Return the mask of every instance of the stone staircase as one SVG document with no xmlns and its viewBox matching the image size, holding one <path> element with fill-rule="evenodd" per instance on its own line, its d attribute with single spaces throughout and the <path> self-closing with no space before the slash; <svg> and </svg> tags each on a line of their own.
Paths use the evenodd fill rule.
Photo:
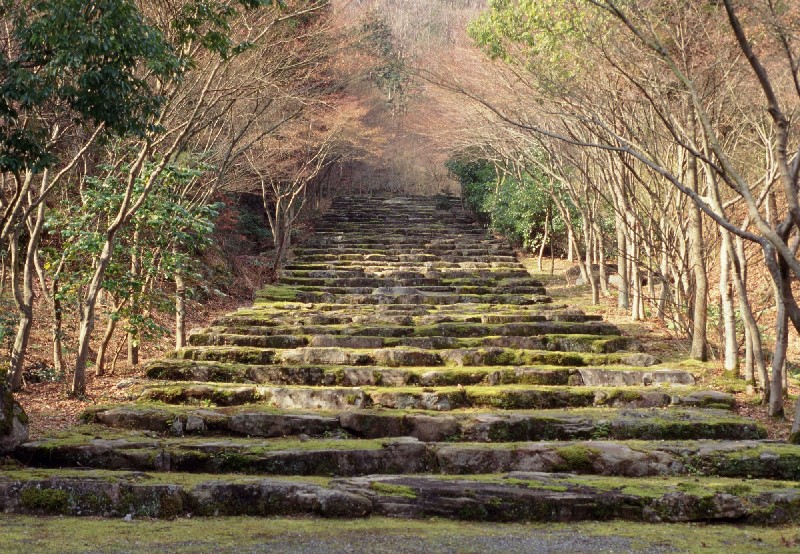
<svg viewBox="0 0 800 554">
<path fill-rule="evenodd" d="M 7 511 L 111 516 L 280 515 L 439 517 L 496 521 L 569 521 L 584 520 L 797 522 L 800 518 L 800 447 L 765 440 L 766 431 L 753 420 L 734 415 L 731 395 L 698 387 L 691 372 L 664 366 L 603 319 L 554 303 L 503 242 L 490 236 L 461 211 L 457 198 L 441 197 L 345 197 L 337 200 L 314 236 L 300 247 L 278 283 L 259 292 L 254 306 L 231 314 L 192 334 L 187 347 L 147 366 L 147 378 L 127 380 L 118 386 L 135 402 L 97 407 L 86 413 L 84 426 L 19 446 L 14 455 L 22 464 L 0 475 L 0 509 Z"/>
</svg>

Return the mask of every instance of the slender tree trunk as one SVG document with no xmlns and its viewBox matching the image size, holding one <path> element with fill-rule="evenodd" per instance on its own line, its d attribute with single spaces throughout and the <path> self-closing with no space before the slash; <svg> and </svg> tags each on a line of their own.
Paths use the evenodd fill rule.
<svg viewBox="0 0 800 554">
<path fill-rule="evenodd" d="M 18 265 L 19 231 L 13 232 L 11 236 L 12 260 L 12 285 L 14 289 L 14 295 L 19 313 L 17 332 L 11 353 L 10 370 L 10 389 L 19 390 L 22 385 L 22 376 L 33 319 L 33 302 L 34 298 L 33 281 L 35 270 L 35 258 L 44 221 L 45 205 L 43 201 L 38 207 L 32 221 L 29 225 L 29 235 L 27 248 L 21 276 L 18 275 L 19 269 Z M 47 173 L 45 172 L 43 183 L 47 183 Z"/>
<path fill-rule="evenodd" d="M 54 276 L 52 287 L 53 295 L 53 300 L 51 308 L 53 321 L 52 326 L 53 358 L 54 368 L 57 374 L 61 374 L 65 372 L 66 368 L 63 351 L 63 341 L 62 306 L 60 297 L 59 278 Z"/>
<path fill-rule="evenodd" d="M 629 289 L 630 285 L 628 277 L 626 257 L 626 253 L 627 249 L 623 218 L 618 212 L 615 217 L 616 225 L 617 259 L 617 271 L 619 280 L 618 297 L 618 307 L 627 310 L 630 306 Z"/>
<path fill-rule="evenodd" d="M 601 226 L 595 222 L 594 224 L 595 232 L 595 244 L 597 253 L 597 257 L 599 269 L 599 282 L 601 291 L 604 297 L 608 297 L 611 295 L 608 286 L 608 279 L 604 247 Z"/>
<path fill-rule="evenodd" d="M 101 254 L 97 261 L 96 267 L 81 304 L 78 340 L 78 346 L 70 395 L 77 396 L 84 394 L 86 386 L 86 364 L 89 352 L 90 341 L 94 327 L 94 317 L 97 300 L 101 287 L 105 272 L 111 259 L 116 233 L 119 227 L 109 229 Z"/>
<path fill-rule="evenodd" d="M 585 256 L 586 271 L 588 278 L 588 282 L 591 286 L 592 300 L 592 305 L 597 305 L 599 302 L 599 289 L 597 281 L 597 275 L 593 268 L 593 258 L 592 254 L 593 250 L 593 233 L 591 224 L 588 218 L 584 215 L 584 234 L 586 247 Z"/>
<path fill-rule="evenodd" d="M 736 333 L 736 326 L 733 293 L 730 281 L 730 261 L 729 252 L 731 248 L 731 237 L 726 231 L 722 231 L 722 243 L 720 249 L 720 271 L 719 288 L 723 329 L 724 351 L 724 370 L 734 377 L 740 377 L 739 370 L 738 345 Z"/>
<path fill-rule="evenodd" d="M 575 243 L 573 230 L 571 225 L 567 221 L 567 259 L 569 263 L 573 263 L 574 259 Z"/>
<path fill-rule="evenodd" d="M 109 317 L 104 335 L 99 346 L 96 358 L 96 365 L 95 372 L 98 377 L 105 375 L 105 355 L 116 328 L 117 321 L 116 311 L 108 316 Z"/>
<path fill-rule="evenodd" d="M 542 264 L 545 247 L 547 243 L 549 236 L 549 228 L 551 213 L 551 209 L 548 204 L 544 226 L 544 233 L 541 242 L 538 255 L 538 270 L 540 273 L 543 272 L 543 268 Z"/>
<path fill-rule="evenodd" d="M 131 297 L 130 314 L 127 337 L 128 362 L 131 366 L 135 366 L 139 364 L 139 332 L 137 326 L 140 307 L 138 298 L 140 294 L 139 290 L 135 290 Z M 132 236 L 131 259 L 131 276 L 134 282 L 141 280 L 141 275 L 142 269 L 139 248 L 139 232 L 138 227 L 133 230 Z"/>
<path fill-rule="evenodd" d="M 783 380 L 783 375 L 784 365 L 788 343 L 788 315 L 782 294 L 776 294 L 777 311 L 775 332 L 776 336 L 772 364 L 771 387 L 769 399 L 769 415 L 773 417 L 783 417 L 784 413 Z"/>
<path fill-rule="evenodd" d="M 739 302 L 740 310 L 750 346 L 752 361 L 755 365 L 760 384 L 765 395 L 765 402 L 768 398 L 770 386 L 768 372 L 765 364 L 760 331 L 747 295 L 746 284 L 747 272 L 745 259 L 741 254 L 744 250 L 734 250 L 733 246 L 729 244 L 729 258 L 733 263 L 732 278 Z M 755 385 L 751 369 L 749 376 L 747 370 L 745 376 L 748 383 L 753 386 Z"/>
<path fill-rule="evenodd" d="M 663 321 L 666 317 L 666 306 L 669 295 L 669 273 L 668 256 L 665 250 L 662 254 L 660 267 L 661 281 L 661 290 L 658 302 L 657 315 L 658 319 Z"/>
<path fill-rule="evenodd" d="M 692 307 L 692 342 L 690 356 L 697 360 L 704 361 L 708 360 L 707 343 L 707 313 L 708 291 L 708 280 L 704 257 L 702 218 L 700 211 L 693 203 L 689 206 L 690 214 L 690 256 L 695 286 Z"/>
<path fill-rule="evenodd" d="M 176 329 L 175 338 L 176 350 L 186 346 L 186 321 L 185 317 L 186 309 L 186 285 L 182 273 L 178 270 L 175 274 L 176 295 L 175 299 L 176 317 Z"/>
</svg>

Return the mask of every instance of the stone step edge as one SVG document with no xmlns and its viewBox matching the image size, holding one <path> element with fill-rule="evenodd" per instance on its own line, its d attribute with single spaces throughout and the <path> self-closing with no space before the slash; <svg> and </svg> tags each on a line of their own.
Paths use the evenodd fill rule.
<svg viewBox="0 0 800 554">
<path fill-rule="evenodd" d="M 430 477 L 386 475 L 332 480 L 328 486 L 298 479 L 248 478 L 223 479 L 218 476 L 202 478 L 169 474 L 151 482 L 154 477 L 145 474 L 95 471 L 81 474 L 52 472 L 47 476 L 26 476 L 25 472 L 8 472 L 0 478 L 0 510 L 9 513 L 114 517 L 145 517 L 166 519 L 183 516 L 253 516 L 302 515 L 351 518 L 379 515 L 407 518 L 438 517 L 461 520 L 508 521 L 546 521 L 621 520 L 657 522 L 713 521 L 776 524 L 800 521 L 800 489 L 789 486 L 761 490 L 754 482 L 746 486 L 739 480 L 704 488 L 702 479 L 687 491 L 681 489 L 683 481 L 675 481 L 648 495 L 637 491 L 638 482 L 631 480 L 627 486 L 610 486 L 602 480 L 517 472 L 491 479 L 446 479 Z"/>
<path fill-rule="evenodd" d="M 79 466 L 100 469 L 124 469 L 142 471 L 171 471 L 201 473 L 245 473 L 249 474 L 361 476 L 378 473 L 411 474 L 475 475 L 515 471 L 550 473 L 568 472 L 586 475 L 601 475 L 621 477 L 676 476 L 681 475 L 800 481 L 800 446 L 761 441 L 629 441 L 578 441 L 513 443 L 507 444 L 422 442 L 412 436 L 386 440 L 330 439 L 319 442 L 307 439 L 280 440 L 275 444 L 259 439 L 228 439 L 213 437 L 194 439 L 150 437 L 141 432 L 110 433 L 90 427 L 78 431 L 86 435 L 82 442 L 75 436 L 47 438 L 23 444 L 14 451 L 14 458 L 29 466 L 54 468 Z"/>
<path fill-rule="evenodd" d="M 83 413 L 82 420 L 115 428 L 138 429 L 161 433 L 200 435 L 210 433 L 268 438 L 301 435 L 328 436 L 340 433 L 362 438 L 382 438 L 411 436 L 427 442 L 455 441 L 478 442 L 506 442 L 552 440 L 604 439 L 625 440 L 635 439 L 658 440 L 710 439 L 764 439 L 767 435 L 765 428 L 751 419 L 733 415 L 728 411 L 678 408 L 617 410 L 613 408 L 564 411 L 556 410 L 533 412 L 475 412 L 453 413 L 383 410 L 353 410 L 319 414 L 304 412 L 255 409 L 251 406 L 232 408 L 213 409 L 153 404 L 140 404 L 93 408 Z"/>
<path fill-rule="evenodd" d="M 367 367 L 313 365 L 301 366 L 232 364 L 223 362 L 199 362 L 191 360 L 162 359 L 149 362 L 145 365 L 145 377 L 156 380 L 315 386 L 380 386 L 384 387 L 431 386 L 488 386 L 524 384 L 529 385 L 588 386 L 637 386 L 694 385 L 696 381 L 693 374 L 685 370 L 659 366 L 647 368 L 622 366 L 599 367 L 536 366 L 496 367 L 488 366 L 448 368 L 438 366 L 414 368 Z"/>
<path fill-rule="evenodd" d="M 275 408 L 333 410 L 379 406 L 391 409 L 419 409 L 445 412 L 460 409 L 479 407 L 501 409 L 541 409 L 595 407 L 649 408 L 675 406 L 706 407 L 733 409 L 734 395 L 713 390 L 693 389 L 684 386 L 662 387 L 617 387 L 619 388 L 534 385 L 509 385 L 457 387 L 324 387 L 215 384 L 179 381 L 166 383 L 143 382 L 129 387 L 131 399 L 163 402 L 167 404 L 208 403 L 223 406 L 232 406 L 253 403 L 265 403 Z"/>
</svg>

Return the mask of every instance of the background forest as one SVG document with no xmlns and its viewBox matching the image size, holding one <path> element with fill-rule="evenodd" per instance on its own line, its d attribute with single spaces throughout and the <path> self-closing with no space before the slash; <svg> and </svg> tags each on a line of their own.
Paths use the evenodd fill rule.
<svg viewBox="0 0 800 554">
<path fill-rule="evenodd" d="M 336 193 L 386 190 L 428 194 L 460 190 L 466 206 L 517 247 L 545 256 L 568 258 L 598 304 L 609 297 L 634 320 L 655 319 L 674 334 L 691 337 L 691 357 L 719 360 L 728 375 L 768 402 L 769 415 L 782 416 L 797 349 L 800 224 L 800 139 L 795 124 L 800 104 L 800 6 L 790 1 L 741 2 L 574 0 L 411 0 L 263 1 L 3 0 L 0 60 L 2 320 L 0 330 L 13 390 L 38 377 L 65 379 L 73 396 L 85 394 L 87 371 L 102 375 L 120 355 L 137 365 L 140 350 L 168 335 L 182 347 L 191 314 L 203 304 L 234 303 L 276 276 L 292 245 Z"/>
</svg>

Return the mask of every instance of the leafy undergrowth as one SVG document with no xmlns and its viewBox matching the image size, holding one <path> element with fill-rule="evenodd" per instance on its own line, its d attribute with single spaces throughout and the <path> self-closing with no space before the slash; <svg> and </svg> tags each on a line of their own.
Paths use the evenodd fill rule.
<svg viewBox="0 0 800 554">
<path fill-rule="evenodd" d="M 3 516 L 0 520 L 0 551 L 10 553 L 124 552 L 129 553 L 172 552 L 176 553 L 259 552 L 324 552 L 328 553 L 451 552 L 476 553 L 553 552 L 725 552 L 729 554 L 763 552 L 796 552 L 800 544 L 800 531 L 792 527 L 744 527 L 685 524 L 640 524 L 628 522 L 595 522 L 564 524 L 488 524 L 455 522 L 442 520 L 397 520 L 375 517 L 365 520 L 341 520 L 225 518 L 187 518 L 174 521 L 135 520 L 131 521 L 57 517 Z"/>
</svg>

